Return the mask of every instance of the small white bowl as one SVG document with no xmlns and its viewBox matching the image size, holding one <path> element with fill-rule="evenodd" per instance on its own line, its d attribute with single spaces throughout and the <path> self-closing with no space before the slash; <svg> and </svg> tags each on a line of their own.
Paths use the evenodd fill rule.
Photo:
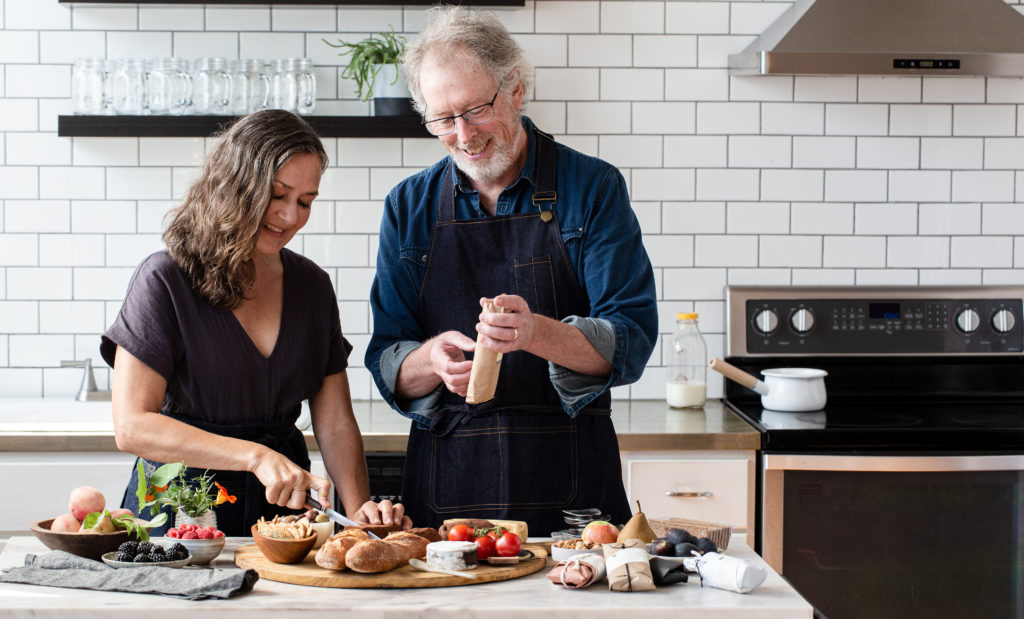
<svg viewBox="0 0 1024 619">
<path fill-rule="evenodd" d="M 570 558 L 576 556 L 588 554 L 594 554 L 603 555 L 603 549 L 600 547 L 592 549 L 581 549 L 577 550 L 560 548 L 553 545 L 551 547 L 551 556 L 554 561 L 559 562 Z"/>
<path fill-rule="evenodd" d="M 325 522 L 314 522 L 313 527 L 317 534 L 317 539 L 312 549 L 319 549 L 334 533 L 334 521 L 327 521 Z"/>
<path fill-rule="evenodd" d="M 161 545 L 168 548 L 176 543 L 182 544 L 188 551 L 191 556 L 190 565 L 196 565 L 207 564 L 218 556 L 219 556 L 225 546 L 226 538 L 224 537 L 209 539 L 192 539 L 170 538 L 164 537 L 161 541 Z"/>
</svg>

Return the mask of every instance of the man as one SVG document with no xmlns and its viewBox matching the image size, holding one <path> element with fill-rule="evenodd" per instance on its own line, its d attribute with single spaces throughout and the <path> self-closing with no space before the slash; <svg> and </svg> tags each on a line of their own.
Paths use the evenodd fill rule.
<svg viewBox="0 0 1024 619">
<path fill-rule="evenodd" d="M 623 487 L 617 440 L 610 416 L 610 388 L 638 380 L 658 338 L 654 278 L 621 174 L 613 166 L 560 145 L 520 114 L 532 82 L 532 67 L 495 15 L 450 6 L 431 9 L 424 29 L 402 57 L 412 96 L 429 132 L 438 137 L 450 156 L 398 184 L 387 197 L 382 219 L 376 277 L 370 294 L 375 326 L 365 359 L 385 400 L 412 420 L 401 495 L 408 513 L 418 525 L 438 526 L 446 518 L 464 517 L 524 520 L 540 536 L 565 527 L 562 509 L 597 507 L 620 524 L 631 516 Z M 478 334 L 481 344 L 503 354 L 495 399 L 475 406 L 464 401 Z M 509 313 L 481 311 L 485 298 Z"/>
</svg>

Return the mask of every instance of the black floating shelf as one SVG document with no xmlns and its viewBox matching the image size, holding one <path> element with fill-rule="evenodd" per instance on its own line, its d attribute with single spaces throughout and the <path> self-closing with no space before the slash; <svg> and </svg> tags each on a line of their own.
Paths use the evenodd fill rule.
<svg viewBox="0 0 1024 619">
<path fill-rule="evenodd" d="M 65 137 L 206 137 L 218 132 L 237 117 L 226 116 L 110 116 L 62 115 L 58 117 L 58 136 Z M 390 138 L 419 137 L 433 137 L 422 127 L 419 116 L 305 116 L 305 120 L 310 123 L 321 137 L 328 138 L 342 137 L 365 138 L 385 137 Z"/>
<path fill-rule="evenodd" d="M 466 2 L 443 0 L 297 0 L 176 0 L 175 4 L 245 5 L 365 5 L 369 6 L 390 5 L 428 6 L 439 2 L 444 3 L 485 6 L 525 6 L 525 0 L 485 0 Z M 140 5 L 153 4 L 168 4 L 171 0 L 58 0 L 60 4 L 136 4 Z"/>
</svg>

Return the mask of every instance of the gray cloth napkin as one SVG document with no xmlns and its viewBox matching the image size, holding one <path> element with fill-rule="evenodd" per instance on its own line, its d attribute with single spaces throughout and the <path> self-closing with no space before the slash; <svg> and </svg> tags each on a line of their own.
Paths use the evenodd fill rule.
<svg viewBox="0 0 1024 619">
<path fill-rule="evenodd" d="M 117 569 L 98 561 L 87 559 L 62 551 L 55 550 L 40 556 L 29 554 L 25 556 L 25 566 L 15 567 L 0 573 L 0 582 L 109 591 L 159 594 L 197 600 L 212 598 L 225 599 L 251 591 L 259 576 L 253 569 L 180 569 L 156 566 Z"/>
</svg>

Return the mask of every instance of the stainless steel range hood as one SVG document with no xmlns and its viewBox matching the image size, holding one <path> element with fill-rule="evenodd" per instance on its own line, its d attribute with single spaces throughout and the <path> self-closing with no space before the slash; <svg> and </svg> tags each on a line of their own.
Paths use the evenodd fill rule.
<svg viewBox="0 0 1024 619">
<path fill-rule="evenodd" d="M 897 75 L 946 75 L 1024 76 L 1024 17 L 1002 0 L 796 0 L 793 5 L 742 52 L 728 56 L 730 73 L 736 75 L 831 75 L 854 74 Z"/>
</svg>

